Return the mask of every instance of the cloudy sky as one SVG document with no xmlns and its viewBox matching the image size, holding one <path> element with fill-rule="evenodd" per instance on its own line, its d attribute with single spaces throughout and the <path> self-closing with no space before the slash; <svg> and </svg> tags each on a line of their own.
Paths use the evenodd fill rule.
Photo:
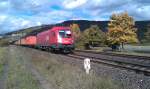
<svg viewBox="0 0 150 89">
<path fill-rule="evenodd" d="M 48 24 L 61 22 L 67 20 L 75 19 L 94 20 L 98 20 L 102 21 L 105 20 L 109 20 L 109 18 L 113 12 L 118 13 L 126 11 L 132 16 L 136 19 L 134 20 L 150 20 L 150 0 L 0 0 L 0 33 L 4 33 L 9 31 L 13 31 L 18 29 L 25 28 L 33 26 L 35 26 L 43 24 Z"/>
</svg>

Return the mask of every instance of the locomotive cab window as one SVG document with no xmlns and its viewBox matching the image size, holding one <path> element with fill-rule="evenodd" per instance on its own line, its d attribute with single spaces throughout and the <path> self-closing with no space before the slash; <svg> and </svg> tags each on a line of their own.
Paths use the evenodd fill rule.
<svg viewBox="0 0 150 89">
<path fill-rule="evenodd" d="M 70 38 L 71 36 L 71 31 L 69 30 L 61 30 L 60 32 L 59 30 L 59 35 L 64 38 Z"/>
</svg>

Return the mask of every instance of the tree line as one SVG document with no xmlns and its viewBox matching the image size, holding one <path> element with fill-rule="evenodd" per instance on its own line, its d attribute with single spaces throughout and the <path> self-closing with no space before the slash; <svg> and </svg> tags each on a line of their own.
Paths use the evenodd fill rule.
<svg viewBox="0 0 150 89">
<path fill-rule="evenodd" d="M 81 33 L 80 28 L 78 24 L 71 24 L 70 26 L 72 30 L 74 37 L 75 41 L 75 45 L 77 48 L 81 48 L 90 49 L 91 47 L 100 46 L 108 46 L 112 48 L 113 50 L 124 49 L 124 44 L 134 43 L 138 43 L 139 42 L 137 36 L 137 28 L 135 28 L 135 22 L 133 18 L 134 17 L 129 16 L 127 12 L 122 12 L 124 13 L 118 13 L 120 14 L 113 13 L 108 24 L 108 30 L 107 32 L 103 32 L 97 25 L 92 25 L 88 28 L 86 29 L 82 32 Z M 150 30 L 147 30 L 149 31 L 145 33 L 145 39 L 149 40 L 150 42 Z M 150 25 L 147 27 L 150 28 Z"/>
</svg>

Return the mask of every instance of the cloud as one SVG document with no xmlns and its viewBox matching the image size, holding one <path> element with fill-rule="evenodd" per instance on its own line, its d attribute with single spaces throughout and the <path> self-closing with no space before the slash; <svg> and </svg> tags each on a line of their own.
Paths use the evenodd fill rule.
<svg viewBox="0 0 150 89">
<path fill-rule="evenodd" d="M 41 12 L 47 12 L 52 10 L 51 6 L 52 7 L 54 5 L 59 5 L 60 1 L 60 0 L 55 1 L 53 2 L 50 0 L 9 0 L 9 1 L 11 4 L 11 8 L 13 12 L 18 13 L 22 13 L 20 14 L 24 13 L 22 14 L 29 13 L 31 14 L 29 15 L 36 14 L 37 14 Z"/>
<path fill-rule="evenodd" d="M 38 25 L 45 24 L 52 24 L 60 22 L 67 20 L 74 19 L 94 20 L 109 20 L 109 19 L 113 12 L 118 13 L 126 11 L 130 14 L 129 15 L 134 17 L 136 21 L 137 20 L 150 20 L 150 12 L 149 14 L 150 6 L 150 0 L 52 0 L 54 1 L 50 0 L 0 0 L 0 28 L 1 26 L 0 32 L 4 32 L 3 33 L 20 29 Z"/>
<path fill-rule="evenodd" d="M 41 26 L 43 24 L 40 22 L 35 23 L 38 25 L 36 26 Z"/>
<path fill-rule="evenodd" d="M 148 0 L 92 0 L 88 2 L 90 4 L 86 4 L 83 8 L 87 8 L 83 10 L 85 10 L 85 13 L 89 13 L 90 16 L 93 16 L 93 18 L 97 17 L 98 18 L 105 18 L 105 20 L 109 20 L 109 18 L 112 14 L 112 13 L 116 12 L 114 13 L 118 13 L 126 11 L 130 14 L 129 15 L 133 16 L 135 19 L 136 20 L 150 20 L 150 15 L 148 14 L 150 14 L 148 10 L 150 10 L 149 5 L 150 7 L 150 1 Z"/>
<path fill-rule="evenodd" d="M 5 13 L 9 11 L 11 7 L 10 2 L 8 1 L 0 1 L 0 12 Z"/>
<path fill-rule="evenodd" d="M 55 11 L 43 12 L 39 13 L 33 16 L 34 17 L 29 17 L 27 18 L 34 22 L 41 22 L 43 24 L 52 24 L 57 23 L 61 21 L 70 19 L 72 17 L 73 13 L 68 11 L 60 10 L 53 10 Z"/>
<path fill-rule="evenodd" d="M 66 0 L 63 2 L 63 6 L 68 9 L 73 9 L 79 7 L 83 5 L 88 1 L 86 0 Z"/>
<path fill-rule="evenodd" d="M 7 17 L 6 15 L 0 15 L 0 24 L 1 22 L 2 24 L 3 20 L 4 22 Z"/>
<path fill-rule="evenodd" d="M 21 17 L 9 15 L 5 16 L 7 15 L 0 15 L 0 26 L 2 27 L 0 31 L 4 33 L 7 32 L 14 31 L 20 29 L 26 28 L 34 26 L 38 26 L 44 24 L 52 24 L 56 23 L 61 22 L 70 18 L 71 18 L 72 14 L 73 13 L 65 11 L 61 10 L 63 11 L 59 10 L 59 11 L 57 10 L 53 10 L 55 11 L 46 12 L 42 12 L 32 16 L 25 16 Z"/>
<path fill-rule="evenodd" d="M 1 26 L 0 32 L 3 33 L 4 33 L 17 30 L 20 29 L 26 28 L 34 26 L 37 26 L 38 25 L 37 22 L 33 22 L 32 20 L 23 18 L 19 17 L 21 18 L 15 16 L 7 15 L 8 16 L 4 15 L 0 15 L 0 28 Z M 3 18 L 3 22 L 2 20 Z"/>
<path fill-rule="evenodd" d="M 31 21 L 27 20 L 22 18 L 10 17 L 6 22 L 10 24 L 11 27 L 12 25 L 13 30 L 26 27 L 32 26 L 33 22 L 32 24 Z"/>
<path fill-rule="evenodd" d="M 114 8 L 119 7 L 129 2 L 129 0 L 92 0 L 90 5 L 89 6 L 90 9 L 96 9 L 107 8 L 105 7 L 110 8 Z"/>
</svg>

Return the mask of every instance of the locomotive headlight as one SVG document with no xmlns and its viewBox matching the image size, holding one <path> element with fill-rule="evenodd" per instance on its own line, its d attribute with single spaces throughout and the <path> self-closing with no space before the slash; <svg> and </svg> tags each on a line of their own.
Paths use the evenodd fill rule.
<svg viewBox="0 0 150 89">
<path fill-rule="evenodd" d="M 71 36 L 71 31 L 66 31 L 66 35 L 69 39 Z"/>
<path fill-rule="evenodd" d="M 62 39 L 58 34 L 58 43 L 62 43 Z"/>
<path fill-rule="evenodd" d="M 71 31 L 66 31 L 66 34 L 71 34 Z"/>
</svg>

